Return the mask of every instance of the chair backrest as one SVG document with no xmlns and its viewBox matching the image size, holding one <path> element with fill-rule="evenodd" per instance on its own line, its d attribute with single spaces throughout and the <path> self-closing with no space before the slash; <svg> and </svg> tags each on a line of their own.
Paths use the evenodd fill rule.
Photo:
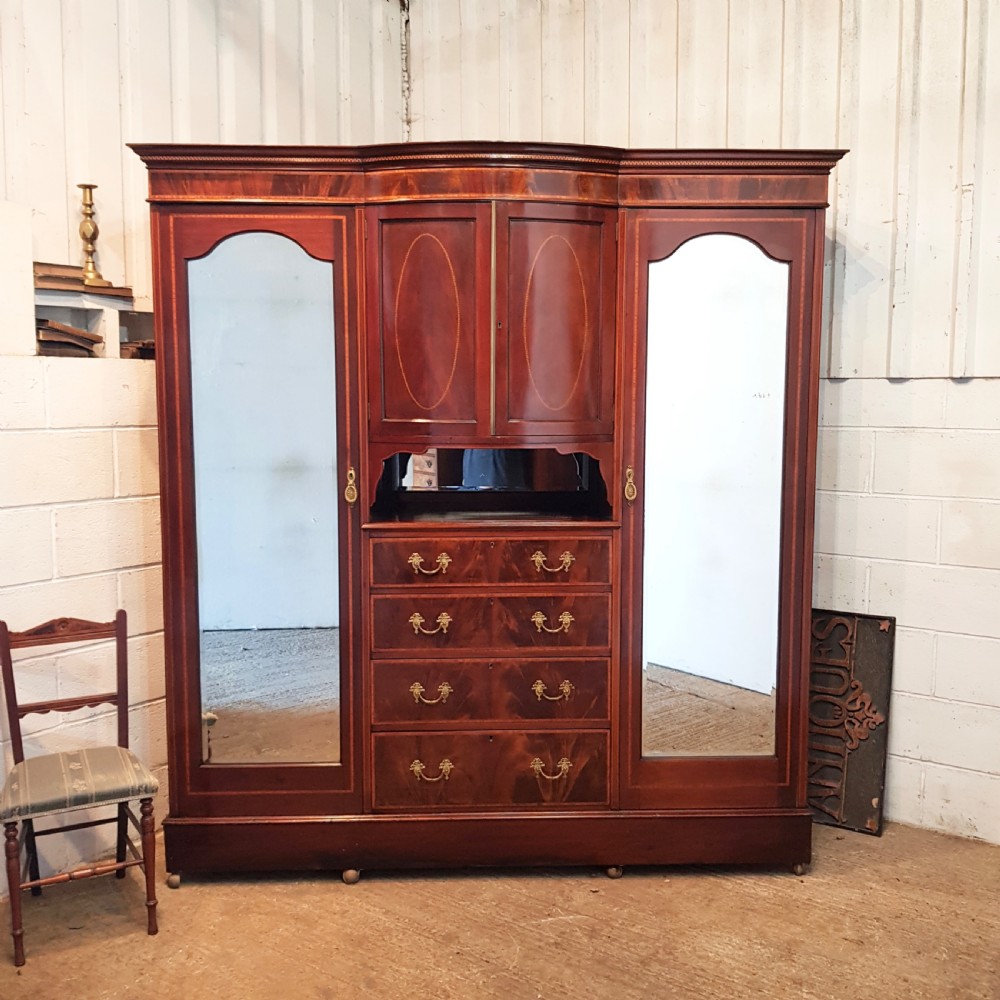
<svg viewBox="0 0 1000 1000">
<path fill-rule="evenodd" d="M 0 621 L 0 668 L 7 711 L 14 763 L 20 763 L 24 758 L 20 720 L 32 713 L 65 712 L 109 703 L 117 708 L 117 737 L 119 746 L 128 747 L 128 707 L 127 618 L 125 610 L 119 610 L 111 622 L 96 622 L 70 618 L 58 618 L 24 631 L 10 632 L 5 621 Z M 17 699 L 11 650 L 16 649 L 111 639 L 116 641 L 116 689 L 94 694 L 20 704 Z"/>
</svg>

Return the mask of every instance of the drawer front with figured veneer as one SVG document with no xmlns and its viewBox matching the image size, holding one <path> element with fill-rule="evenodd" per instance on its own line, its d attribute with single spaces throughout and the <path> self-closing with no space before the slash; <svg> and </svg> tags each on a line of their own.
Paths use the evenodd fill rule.
<svg viewBox="0 0 1000 1000">
<path fill-rule="evenodd" d="M 611 537 L 581 537 L 568 535 L 539 538 L 450 537 L 430 540 L 425 537 L 373 539 L 371 547 L 371 579 L 374 586 L 394 586 L 428 584 L 440 586 L 473 584 L 514 583 L 553 585 L 608 585 L 611 578 Z"/>
<path fill-rule="evenodd" d="M 373 805 L 376 810 L 505 807 L 557 807 L 565 805 L 607 806 L 608 802 L 608 735 L 606 731 L 566 731 L 555 731 L 454 733 L 450 734 L 378 733 L 373 735 Z"/>
<path fill-rule="evenodd" d="M 494 615 L 494 641 L 498 647 L 541 648 L 569 648 L 608 649 L 610 641 L 611 615 L 611 595 L 541 594 L 536 597 L 508 596 L 495 598 Z"/>
<path fill-rule="evenodd" d="M 426 585 L 430 584 L 450 586 L 490 582 L 496 542 L 482 539 L 461 538 L 429 539 L 425 537 L 373 539 L 371 543 L 371 582 L 377 586 Z"/>
<path fill-rule="evenodd" d="M 432 596 L 388 596 L 372 595 L 371 600 L 371 647 L 373 651 L 424 653 L 433 654 L 443 651 L 486 647 L 491 644 L 493 632 L 493 608 L 489 598 L 477 596 L 461 596 L 443 593 Z"/>
<path fill-rule="evenodd" d="M 611 537 L 567 537 L 551 536 L 544 539 L 511 539 L 504 543 L 498 577 L 502 582 L 519 583 L 556 583 L 560 585 L 609 584 L 611 579 Z"/>
<path fill-rule="evenodd" d="M 552 660 L 540 659 L 452 662 L 437 660 L 375 661 L 372 666 L 373 709 L 372 724 L 435 724 L 475 721 L 536 722 L 559 720 L 608 724 L 608 659 Z"/>
<path fill-rule="evenodd" d="M 610 594 L 562 594 L 544 593 L 529 597 L 462 596 L 441 592 L 431 596 L 371 595 L 371 647 L 374 653 L 440 653 L 473 649 L 511 651 L 530 649 L 595 649 L 605 652 L 609 649 L 611 616 Z"/>
</svg>

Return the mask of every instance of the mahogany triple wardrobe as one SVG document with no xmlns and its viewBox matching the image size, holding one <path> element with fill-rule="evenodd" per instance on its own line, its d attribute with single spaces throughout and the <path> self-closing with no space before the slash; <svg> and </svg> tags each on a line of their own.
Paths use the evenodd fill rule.
<svg viewBox="0 0 1000 1000">
<path fill-rule="evenodd" d="M 154 263 L 170 784 L 165 844 L 169 872 L 333 868 L 353 882 L 363 868 L 491 865 L 631 865 L 738 862 L 800 867 L 810 862 L 811 820 L 806 801 L 808 665 L 820 326 L 827 180 L 842 151 L 629 150 L 575 145 L 452 142 L 336 148 L 135 145 L 149 172 Z"/>
</svg>

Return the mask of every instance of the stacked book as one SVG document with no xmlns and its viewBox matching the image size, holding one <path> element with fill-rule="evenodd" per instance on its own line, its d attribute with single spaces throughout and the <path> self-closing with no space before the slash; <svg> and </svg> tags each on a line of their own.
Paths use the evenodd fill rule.
<svg viewBox="0 0 1000 1000">
<path fill-rule="evenodd" d="M 36 338 L 39 355 L 50 356 L 95 356 L 95 346 L 103 342 L 103 338 L 84 329 L 45 318 L 36 318 Z"/>
</svg>

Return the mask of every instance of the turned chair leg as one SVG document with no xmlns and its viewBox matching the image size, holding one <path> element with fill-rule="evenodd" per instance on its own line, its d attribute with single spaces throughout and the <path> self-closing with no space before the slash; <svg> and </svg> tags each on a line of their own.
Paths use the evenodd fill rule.
<svg viewBox="0 0 1000 1000">
<path fill-rule="evenodd" d="M 5 852 L 9 894 L 15 967 L 25 965 L 21 903 L 20 850 L 17 822 L 8 822 L 4 824 L 5 832 Z"/>
<path fill-rule="evenodd" d="M 28 819 L 23 821 L 23 825 L 25 833 L 25 841 L 28 858 L 29 872 L 29 878 L 33 881 L 40 880 L 40 870 L 33 820 Z M 43 893 L 41 886 L 36 886 L 31 889 L 32 896 L 39 896 Z"/>
<path fill-rule="evenodd" d="M 128 812 L 127 803 L 121 803 L 118 807 L 117 829 L 116 860 L 117 864 L 122 864 L 126 859 L 128 832 L 127 826 L 128 822 Z M 115 873 L 115 877 L 119 879 L 125 878 L 126 874 L 126 870 L 122 868 Z"/>
<path fill-rule="evenodd" d="M 151 798 L 145 798 L 140 801 L 140 824 L 143 864 L 146 886 L 146 901 L 148 920 L 148 934 L 153 935 L 158 932 L 156 909 L 157 905 L 156 892 L 155 849 L 155 828 L 153 812 L 153 803 Z"/>
</svg>

